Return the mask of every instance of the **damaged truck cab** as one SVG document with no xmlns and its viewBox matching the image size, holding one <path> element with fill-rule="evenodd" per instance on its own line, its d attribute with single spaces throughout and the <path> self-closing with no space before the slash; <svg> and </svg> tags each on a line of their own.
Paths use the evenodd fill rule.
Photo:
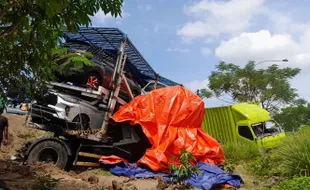
<svg viewBox="0 0 310 190">
<path fill-rule="evenodd" d="M 286 135 L 282 128 L 271 118 L 269 112 L 256 104 L 248 103 L 241 103 L 227 106 L 208 108 L 205 109 L 205 114 L 203 123 L 202 128 L 208 133 L 215 138 L 221 143 L 255 143 L 258 147 L 263 148 L 272 148 L 277 146 L 281 144 Z"/>
</svg>

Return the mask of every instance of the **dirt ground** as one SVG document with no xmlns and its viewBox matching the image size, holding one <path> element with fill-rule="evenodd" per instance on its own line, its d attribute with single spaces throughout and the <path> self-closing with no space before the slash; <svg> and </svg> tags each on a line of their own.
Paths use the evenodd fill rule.
<svg viewBox="0 0 310 190">
<path fill-rule="evenodd" d="M 19 190 L 40 190 L 40 188 L 35 186 L 44 182 L 47 187 L 53 181 L 48 179 L 58 179 L 57 186 L 53 189 L 58 190 L 80 190 L 84 189 L 97 190 L 109 189 L 126 190 L 142 190 L 173 189 L 173 187 L 168 185 L 161 179 L 135 179 L 124 177 L 113 176 L 109 172 L 99 169 L 83 168 L 83 170 L 76 168 L 69 172 L 64 171 L 47 164 L 42 164 L 35 166 L 23 166 L 20 161 L 12 161 L 11 156 L 16 154 L 16 150 L 18 150 L 24 146 L 24 144 L 39 137 L 50 135 L 46 132 L 25 127 L 25 116 L 8 114 L 3 116 L 8 117 L 9 123 L 9 141 L 7 146 L 2 146 L 0 153 L 0 190 L 4 189 Z"/>
<path fill-rule="evenodd" d="M 50 179 L 58 179 L 57 186 L 53 189 L 58 190 L 80 190 L 84 189 L 97 190 L 109 189 L 126 190 L 158 190 L 156 189 L 167 190 L 175 188 L 166 184 L 163 179 L 137 179 L 124 177 L 114 176 L 108 172 L 100 169 L 84 168 L 75 168 L 69 172 L 63 171 L 48 164 L 42 164 L 34 166 L 23 166 L 20 161 L 12 161 L 11 156 L 16 154 L 16 150 L 20 149 L 26 143 L 37 138 L 50 135 L 46 132 L 25 127 L 25 116 L 13 115 L 9 115 L 5 115 L 9 121 L 9 142 L 7 146 L 2 146 L 0 153 L 0 190 L 4 189 L 19 190 L 49 190 L 47 189 L 41 189 L 35 186 L 44 182 L 43 185 L 48 186 L 53 181 Z M 245 183 L 240 189 L 243 190 L 258 190 L 262 188 L 255 186 L 252 182 L 256 179 L 252 176 L 248 175 L 244 168 L 239 167 L 235 170 L 244 179 Z"/>
</svg>

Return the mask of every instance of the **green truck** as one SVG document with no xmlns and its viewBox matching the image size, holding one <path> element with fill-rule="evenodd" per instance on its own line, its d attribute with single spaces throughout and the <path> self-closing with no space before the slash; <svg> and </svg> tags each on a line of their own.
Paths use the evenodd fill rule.
<svg viewBox="0 0 310 190">
<path fill-rule="evenodd" d="M 270 116 L 269 112 L 262 108 L 258 105 L 254 103 L 241 103 L 227 106 L 208 108 L 205 109 L 205 114 L 203 122 L 202 127 L 206 132 L 216 139 L 221 143 L 255 143 L 259 147 L 268 148 L 272 148 L 278 146 L 283 140 L 286 136 L 285 132 L 281 128 Z"/>
</svg>

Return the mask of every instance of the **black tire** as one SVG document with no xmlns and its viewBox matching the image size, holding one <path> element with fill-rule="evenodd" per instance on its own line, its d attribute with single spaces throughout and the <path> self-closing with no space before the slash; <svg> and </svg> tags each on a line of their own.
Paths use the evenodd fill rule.
<svg viewBox="0 0 310 190">
<path fill-rule="evenodd" d="M 66 147 L 64 146 L 59 142 L 51 140 L 48 140 L 41 142 L 34 146 L 30 152 L 28 156 L 28 164 L 32 165 L 37 163 L 40 162 L 52 162 L 56 165 L 55 166 L 61 169 L 65 169 L 67 165 L 69 158 L 67 152 Z"/>
</svg>

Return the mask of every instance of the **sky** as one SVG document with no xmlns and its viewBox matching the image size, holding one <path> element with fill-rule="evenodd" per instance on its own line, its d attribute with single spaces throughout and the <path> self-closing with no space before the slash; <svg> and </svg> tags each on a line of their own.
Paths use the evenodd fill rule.
<svg viewBox="0 0 310 190">
<path fill-rule="evenodd" d="M 279 60 L 288 59 L 288 62 L 265 62 L 258 66 L 263 69 L 274 63 L 278 64 L 282 67 L 298 67 L 302 69 L 301 73 L 291 81 L 292 86 L 297 89 L 300 96 L 310 102 L 310 91 L 306 84 L 310 81 L 310 15 L 309 11 L 310 0 L 129 0 L 124 0 L 122 17 L 114 18 L 110 15 L 105 15 L 100 10 L 92 19 L 92 26 L 99 27 L 116 27 L 126 33 L 136 47 L 153 68 L 159 74 L 183 85 L 194 92 L 198 89 L 207 87 L 208 77 L 220 60 L 242 66 L 250 60 L 258 62 L 266 60 Z M 232 102 L 224 98 L 212 98 L 205 100 L 205 106 L 209 107 L 225 105 Z"/>
</svg>

